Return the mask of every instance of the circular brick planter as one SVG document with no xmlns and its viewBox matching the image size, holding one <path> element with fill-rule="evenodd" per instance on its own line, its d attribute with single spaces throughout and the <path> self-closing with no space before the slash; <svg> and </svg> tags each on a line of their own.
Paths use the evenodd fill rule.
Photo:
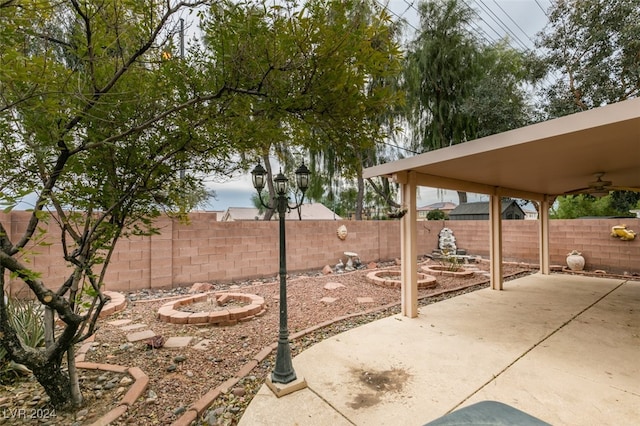
<svg viewBox="0 0 640 426">
<path fill-rule="evenodd" d="M 185 324 L 216 325 L 221 326 L 234 325 L 239 322 L 243 322 L 265 313 L 265 303 L 263 298 L 257 295 L 242 293 L 216 293 L 214 294 L 199 294 L 176 300 L 170 301 L 159 308 L 158 314 L 161 321 L 177 324 Z M 192 313 L 178 310 L 179 307 L 200 302 L 205 302 L 211 297 L 215 297 L 219 309 L 210 311 Z M 224 305 L 232 301 L 239 302 L 246 305 L 230 308 L 225 308 Z"/>
<path fill-rule="evenodd" d="M 393 270 L 379 270 L 368 273 L 366 277 L 368 281 L 374 284 L 390 288 L 401 288 L 401 271 Z M 436 277 L 422 273 L 418 273 L 418 289 L 427 289 L 437 287 Z"/>
<path fill-rule="evenodd" d="M 461 267 L 456 270 L 450 270 L 450 268 L 446 266 L 436 265 L 425 265 L 420 268 L 426 273 L 436 275 L 458 277 L 464 278 L 465 277 L 470 277 L 474 275 L 474 271 L 465 269 Z"/>
</svg>

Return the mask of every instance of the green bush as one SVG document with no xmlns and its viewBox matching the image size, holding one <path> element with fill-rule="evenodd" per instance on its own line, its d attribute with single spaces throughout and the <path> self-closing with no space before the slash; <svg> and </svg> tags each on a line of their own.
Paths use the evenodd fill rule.
<svg viewBox="0 0 640 426">
<path fill-rule="evenodd" d="M 10 325 L 15 329 L 18 336 L 24 344 L 33 347 L 39 347 L 44 345 L 44 315 L 42 305 L 36 301 L 28 300 L 21 300 L 9 298 L 7 302 L 6 307 Z M 0 374 L 5 374 L 9 371 L 19 372 L 25 370 L 24 366 L 20 365 L 8 360 L 6 351 L 4 347 L 0 344 Z"/>
</svg>

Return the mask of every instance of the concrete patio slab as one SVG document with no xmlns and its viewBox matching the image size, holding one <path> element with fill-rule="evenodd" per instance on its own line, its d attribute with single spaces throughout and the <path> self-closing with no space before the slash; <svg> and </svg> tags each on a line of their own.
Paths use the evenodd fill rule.
<svg viewBox="0 0 640 426">
<path fill-rule="evenodd" d="M 632 425 L 640 418 L 640 291 L 640 282 L 564 275 L 544 275 L 536 274 L 505 283 L 504 291 L 481 290 L 420 308 L 420 317 L 412 319 L 398 315 L 373 322 L 325 340 L 294 357 L 294 369 L 307 380 L 308 389 L 278 399 L 267 389 L 252 401 L 239 425 L 331 424 L 337 416 L 354 425 L 373 425 L 424 424 L 456 409 L 483 400 L 501 401 L 552 424 Z M 291 414 L 300 411 L 301 406 L 314 407 L 314 419 L 305 421 Z"/>
</svg>

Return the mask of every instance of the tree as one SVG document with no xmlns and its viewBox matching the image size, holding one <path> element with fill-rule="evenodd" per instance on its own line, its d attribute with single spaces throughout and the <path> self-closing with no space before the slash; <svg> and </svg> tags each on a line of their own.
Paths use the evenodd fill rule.
<svg viewBox="0 0 640 426">
<path fill-rule="evenodd" d="M 5 289 L 7 272 L 24 283 L 45 308 L 45 348 L 31 348 L 18 338 L 8 319 L 4 298 L 0 298 L 0 340 L 9 358 L 30 368 L 57 408 L 82 404 L 75 367 L 74 346 L 90 337 L 96 330 L 98 316 L 108 299 L 103 292 L 105 274 L 118 239 L 129 235 L 154 233 L 152 220 L 163 211 L 180 215 L 189 210 L 203 190 L 194 173 L 229 173 L 235 166 L 227 160 L 242 145 L 232 146 L 228 137 L 233 123 L 218 119 L 226 98 L 234 92 L 225 86 L 209 86 L 201 73 L 180 60 L 162 61 L 161 53 L 174 17 L 187 7 L 197 6 L 201 2 L 181 2 L 172 7 L 164 2 L 41 2 L 37 3 L 16 1 L 1 3 L 0 44 L 4 45 L 0 57 L 0 151 L 0 200 L 8 212 L 28 192 L 37 195 L 25 233 L 11 236 L 0 221 L 0 288 Z M 60 229 L 60 241 L 69 273 L 63 284 L 46 283 L 30 264 L 45 236 L 40 228 L 45 221 Z M 66 354 L 68 374 L 60 367 Z M 179 170 L 191 171 L 180 179 Z"/>
<path fill-rule="evenodd" d="M 425 2 L 420 4 L 421 30 L 411 44 L 407 53 L 404 75 L 408 101 L 405 113 L 413 136 L 411 149 L 421 152 L 438 149 L 521 126 L 530 121 L 530 114 L 523 83 L 533 75 L 528 69 L 524 54 L 512 49 L 503 42 L 493 46 L 484 46 L 470 31 L 469 25 L 475 13 L 465 4 L 456 0 L 448 0 L 443 2 Z M 459 191 L 460 203 L 466 202 L 466 193 Z"/>
<path fill-rule="evenodd" d="M 596 198 L 592 196 L 583 194 L 557 197 L 558 198 L 552 209 L 551 217 L 555 219 L 571 219 L 592 216 L 614 216 L 633 217 L 633 215 L 628 211 L 638 206 L 638 202 L 639 198 L 636 193 L 627 192 L 631 197 L 626 200 L 622 200 L 618 192 L 612 192 L 607 196 Z M 624 194 L 624 191 L 619 192 Z"/>
<path fill-rule="evenodd" d="M 538 36 L 536 44 L 544 54 L 540 57 L 550 72 L 562 76 L 543 91 L 545 118 L 554 118 L 636 97 L 640 95 L 640 5 L 639 0 L 564 0 L 553 2 L 549 12 L 549 24 Z M 587 196 L 559 198 L 558 216 L 575 217 L 586 215 L 627 215 L 630 208 L 640 200 L 640 194 L 623 191 L 614 191 L 609 196 L 599 199 Z"/>
<path fill-rule="evenodd" d="M 103 292 L 105 275 L 118 240 L 128 236 L 154 234 L 153 219 L 164 212 L 182 219 L 203 192 L 200 175 L 226 176 L 246 168 L 246 157 L 267 155 L 273 143 L 313 150 L 330 143 L 345 164 L 359 148 L 372 145 L 379 131 L 367 118 L 385 105 L 388 93 L 384 89 L 368 95 L 361 90 L 369 76 L 392 71 L 395 45 L 376 45 L 374 37 L 384 26 L 368 26 L 346 18 L 344 13 L 356 3 L 314 0 L 301 9 L 236 5 L 230 2 L 213 4 L 203 26 L 207 47 L 191 46 L 186 57 L 170 56 L 172 30 L 182 12 L 204 5 L 204 1 L 170 3 L 152 0 L 145 2 L 25 2 L 17 0 L 0 4 L 0 171 L 0 201 L 8 213 L 26 193 L 37 195 L 25 233 L 10 236 L 0 216 L 0 285 L 4 291 L 7 273 L 23 283 L 46 309 L 46 348 L 29 348 L 17 336 L 8 319 L 4 298 L 0 298 L 0 340 L 9 358 L 30 368 L 57 408 L 81 404 L 73 347 L 95 333 L 99 314 L 108 300 Z M 67 279 L 61 283 L 45 282 L 28 261 L 38 256 L 38 244 L 45 236 L 40 229 L 44 221 L 58 228 L 64 255 L 60 262 L 68 266 Z M 68 373 L 60 368 L 66 355 Z"/>
<path fill-rule="evenodd" d="M 444 220 L 448 219 L 448 217 L 446 213 L 440 210 L 436 209 L 432 210 L 427 213 L 427 220 Z"/>
<path fill-rule="evenodd" d="M 222 65 L 221 72 L 228 73 L 229 64 L 242 63 L 242 71 L 227 78 L 217 75 L 213 77 L 242 83 L 261 95 L 247 103 L 235 105 L 236 111 L 248 117 L 244 132 L 257 142 L 260 148 L 252 155 L 265 161 L 270 183 L 272 177 L 269 155 L 275 155 L 284 168 L 294 170 L 299 164 L 303 151 L 311 154 L 312 186 L 309 191 L 309 197 L 319 197 L 325 185 L 336 177 L 336 172 L 347 179 L 361 176 L 362 163 L 357 154 L 371 147 L 384 136 L 384 129 L 374 119 L 399 99 L 393 87 L 371 83 L 397 73 L 400 69 L 400 52 L 390 32 L 392 25 L 389 15 L 374 2 L 325 0 L 312 0 L 301 6 L 291 0 L 278 3 L 260 1 L 237 4 L 233 2 L 217 2 L 204 17 L 206 49 L 203 53 Z M 273 188 L 268 186 L 271 199 L 275 196 Z M 268 211 L 264 219 L 271 218 Z"/>
<path fill-rule="evenodd" d="M 548 117 L 553 118 L 636 97 L 640 94 L 640 40 L 637 36 L 640 32 L 640 2 L 636 0 L 563 0 L 553 2 L 549 12 L 549 23 L 543 32 L 539 33 L 536 45 L 545 53 L 541 56 L 551 72 L 560 74 L 561 78 L 545 90 L 546 99 L 545 110 Z"/>
</svg>

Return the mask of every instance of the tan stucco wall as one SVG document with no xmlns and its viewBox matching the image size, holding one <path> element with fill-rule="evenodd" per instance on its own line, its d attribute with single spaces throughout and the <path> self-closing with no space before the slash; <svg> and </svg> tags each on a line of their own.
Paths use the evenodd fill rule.
<svg viewBox="0 0 640 426">
<path fill-rule="evenodd" d="M 129 291 L 146 288 L 164 288 L 185 285 L 200 281 L 221 282 L 275 276 L 278 270 L 278 222 L 218 222 L 214 213 L 194 213 L 189 226 L 167 218 L 157 221 L 162 234 L 149 237 L 139 237 L 120 241 L 106 277 L 106 289 L 117 291 Z M 328 264 L 334 266 L 345 251 L 357 252 L 363 262 L 394 259 L 400 257 L 400 234 L 399 221 L 288 221 L 286 225 L 287 247 L 287 266 L 289 272 L 318 269 Z M 567 253 L 574 249 L 581 251 L 585 257 L 588 269 L 604 269 L 611 272 L 640 272 L 640 237 L 633 241 L 626 242 L 610 237 L 610 227 L 621 224 L 621 220 L 551 220 L 551 264 L 563 264 Z M 419 221 L 417 225 L 418 254 L 430 253 L 437 245 L 438 233 L 443 226 L 451 228 L 456 236 L 458 247 L 466 249 L 469 254 L 489 256 L 489 221 Z M 503 251 L 505 259 L 538 263 L 538 221 L 503 221 Z M 68 271 L 61 257 L 61 248 L 56 227 L 50 224 L 51 245 L 32 247 L 33 253 L 24 254 L 35 270 L 41 273 L 46 285 L 56 289 L 65 278 Z M 0 220 L 13 236 L 18 235 L 25 230 L 28 212 L 12 212 L 8 214 L 0 214 Z M 629 228 L 640 232 L 640 219 L 624 219 Z M 337 237 L 336 230 L 343 224 L 347 227 L 348 235 L 344 242 Z M 16 291 L 20 283 L 12 280 L 12 292 Z"/>
</svg>

